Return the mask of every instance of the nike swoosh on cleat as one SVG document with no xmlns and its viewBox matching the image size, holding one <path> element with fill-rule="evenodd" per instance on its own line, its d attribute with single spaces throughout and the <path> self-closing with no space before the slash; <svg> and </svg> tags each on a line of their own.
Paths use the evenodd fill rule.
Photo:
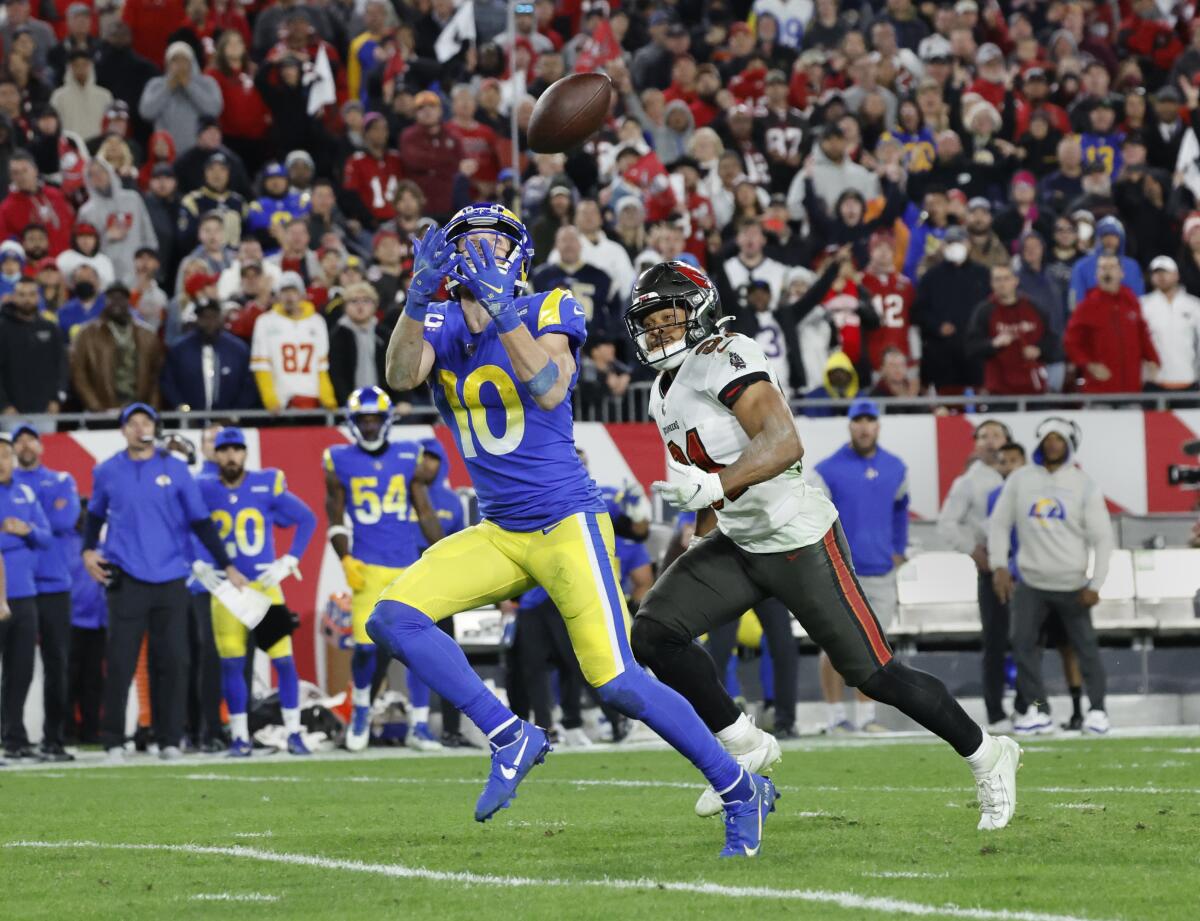
<svg viewBox="0 0 1200 921">
<path fill-rule="evenodd" d="M 507 780 L 513 780 L 516 776 L 518 769 L 501 766 L 500 769 L 502 776 Z M 521 762 L 529 740 L 527 735 L 523 740 L 515 760 L 518 764 Z"/>
</svg>

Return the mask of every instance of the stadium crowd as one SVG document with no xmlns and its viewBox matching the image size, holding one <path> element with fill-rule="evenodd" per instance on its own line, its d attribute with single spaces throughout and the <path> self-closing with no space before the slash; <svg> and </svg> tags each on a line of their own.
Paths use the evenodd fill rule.
<svg viewBox="0 0 1200 921">
<path fill-rule="evenodd" d="M 382 384 L 382 346 L 405 301 L 413 236 L 473 200 L 517 205 L 535 240 L 534 291 L 568 284 L 591 313 L 578 402 L 586 414 L 619 400 L 643 373 L 631 359 L 621 314 L 637 272 L 664 258 L 691 261 L 712 273 L 738 329 L 760 340 L 796 396 L 1099 393 L 1195 389 L 1200 325 L 1200 32 L 1191 3 L 859 0 L 693 0 L 625 5 L 599 0 L 517 3 L 512 36 L 499 0 L 233 3 L 222 0 L 127 0 L 123 7 L 14 0 L 4 7 L 0 95 L 0 404 L 7 415 L 112 410 L 135 398 L 169 410 L 338 406 L 355 386 Z M 566 155 L 530 152 L 524 134 L 536 98 L 566 72 L 604 70 L 615 85 L 611 120 L 586 147 Z"/>
</svg>

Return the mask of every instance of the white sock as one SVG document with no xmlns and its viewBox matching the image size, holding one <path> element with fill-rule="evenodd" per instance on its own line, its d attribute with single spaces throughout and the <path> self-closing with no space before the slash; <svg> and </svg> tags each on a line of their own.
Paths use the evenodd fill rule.
<svg viewBox="0 0 1200 921">
<path fill-rule="evenodd" d="M 846 720 L 846 708 L 844 702 L 827 703 L 829 715 L 829 725 L 836 725 Z"/>
<path fill-rule="evenodd" d="M 716 733 L 716 738 L 729 754 L 742 754 L 751 750 L 758 744 L 760 732 L 746 714 L 741 714 L 734 723 Z"/>
<path fill-rule="evenodd" d="M 248 741 L 248 718 L 246 713 L 235 714 L 231 713 L 229 718 L 230 732 L 234 740 Z"/>
<path fill-rule="evenodd" d="M 858 701 L 856 704 L 856 712 L 859 718 L 859 725 L 865 725 L 875 721 L 876 717 L 876 705 L 874 701 Z"/>
<path fill-rule="evenodd" d="M 514 715 L 508 720 L 495 728 L 492 732 L 488 733 L 488 739 L 492 740 L 500 733 L 516 721 L 517 717 Z"/>
<path fill-rule="evenodd" d="M 370 694 L 370 687 L 362 688 L 354 687 L 352 694 L 352 703 L 354 707 L 364 706 L 369 707 L 371 703 Z"/>
<path fill-rule="evenodd" d="M 978 749 L 970 755 L 965 757 L 976 777 L 985 774 L 993 768 L 1001 753 L 1001 749 L 994 738 L 986 732 L 983 732 L 983 739 Z"/>
<path fill-rule="evenodd" d="M 735 788 L 742 780 L 745 775 L 745 771 L 743 768 L 733 783 L 723 790 L 717 791 L 718 795 L 723 796 L 727 794 Z"/>
<path fill-rule="evenodd" d="M 290 735 L 301 731 L 300 713 L 299 708 L 282 708 L 282 714 L 285 731 Z"/>
<path fill-rule="evenodd" d="M 411 716 L 413 724 L 428 723 L 429 717 L 429 706 L 422 707 L 411 707 Z"/>
</svg>

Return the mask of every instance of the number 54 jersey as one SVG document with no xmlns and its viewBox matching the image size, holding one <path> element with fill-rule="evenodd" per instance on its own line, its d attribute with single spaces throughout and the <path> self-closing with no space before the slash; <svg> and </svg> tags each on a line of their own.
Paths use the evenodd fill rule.
<svg viewBox="0 0 1200 921">
<path fill-rule="evenodd" d="M 394 569 L 409 567 L 419 556 L 419 525 L 409 514 L 409 490 L 423 450 L 416 442 L 398 441 L 388 443 L 379 453 L 367 452 L 355 444 L 332 446 L 325 451 L 323 462 L 325 469 L 336 476 L 345 491 L 345 507 L 352 521 L 353 533 L 352 557 L 364 563 Z"/>
<path fill-rule="evenodd" d="M 676 463 L 693 465 L 707 472 L 717 472 L 737 460 L 751 441 L 732 410 L 749 386 L 763 380 L 778 388 L 779 383 L 769 360 L 755 341 L 739 334 L 721 334 L 708 339 L 691 349 L 668 384 L 667 374 L 660 374 L 651 388 L 650 413 Z M 837 519 L 837 510 L 824 494 L 804 481 L 800 462 L 771 479 L 728 496 L 713 506 L 720 530 L 744 549 L 756 553 L 776 552 L 807 546 L 821 539 Z"/>
<path fill-rule="evenodd" d="M 571 397 L 578 373 L 572 377 L 566 399 L 549 411 L 540 408 L 517 378 L 494 323 L 476 335 L 470 331 L 457 301 L 434 303 L 426 319 L 425 338 L 435 348 L 435 362 L 430 378 L 436 405 L 455 437 L 478 496 L 482 516 L 507 531 L 528 532 L 548 528 L 576 513 L 605 511 L 604 501 L 575 451 Z M 587 335 L 585 309 L 566 289 L 516 298 L 517 313 L 535 339 L 551 333 L 566 335 L 578 364 L 578 352 Z"/>
</svg>

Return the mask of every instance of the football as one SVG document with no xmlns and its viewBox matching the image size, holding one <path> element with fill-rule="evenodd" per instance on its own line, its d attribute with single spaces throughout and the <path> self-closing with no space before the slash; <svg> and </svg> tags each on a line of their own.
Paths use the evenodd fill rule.
<svg viewBox="0 0 1200 921">
<path fill-rule="evenodd" d="M 595 73 L 582 73 L 567 76 L 555 82 L 539 97 L 531 116 L 528 128 L 528 142 L 531 149 L 539 153 L 563 153 L 583 142 L 600 128 L 609 111 L 612 86 L 610 79 L 606 75 Z"/>
</svg>

